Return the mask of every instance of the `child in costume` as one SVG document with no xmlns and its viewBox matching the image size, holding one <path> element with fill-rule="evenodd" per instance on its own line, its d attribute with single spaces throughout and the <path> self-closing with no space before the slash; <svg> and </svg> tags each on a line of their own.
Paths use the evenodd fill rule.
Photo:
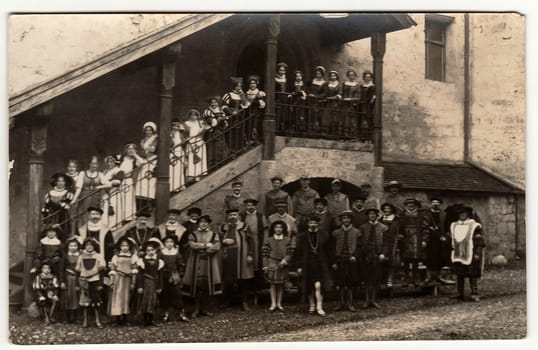
<svg viewBox="0 0 538 350">
<path fill-rule="evenodd" d="M 274 311 L 277 309 L 283 312 L 282 302 L 282 298 L 284 290 L 284 285 L 288 278 L 288 265 L 293 254 L 293 248 L 291 240 L 287 231 L 287 224 L 282 221 L 275 221 L 271 225 L 267 239 L 263 246 L 263 269 L 266 275 L 266 279 L 270 283 L 271 303 L 269 311 Z"/>
<path fill-rule="evenodd" d="M 111 316 L 116 317 L 117 325 L 125 325 L 127 321 L 127 316 L 130 312 L 131 293 L 134 289 L 136 284 L 136 277 L 138 272 L 137 267 L 138 257 L 135 251 L 136 243 L 134 239 L 123 236 L 117 243 L 117 253 L 113 256 L 109 265 L 110 269 L 109 275 L 110 277 L 110 295 L 108 299 L 107 313 Z"/>
<path fill-rule="evenodd" d="M 40 272 L 34 279 L 33 284 L 33 289 L 35 293 L 35 299 L 46 325 L 56 322 L 53 315 L 57 304 L 59 302 L 58 291 L 59 285 L 57 277 L 51 273 L 51 264 L 46 260 L 41 263 Z"/>
<path fill-rule="evenodd" d="M 80 244 L 76 236 L 73 236 L 66 241 L 67 250 L 63 262 L 63 272 L 60 277 L 60 287 L 62 291 L 62 298 L 61 298 L 63 309 L 66 314 L 67 323 L 74 323 L 76 320 L 77 312 L 80 306 L 79 304 L 80 292 L 78 272 L 76 271 L 76 267 L 80 253 Z"/>
<path fill-rule="evenodd" d="M 157 299 L 157 295 L 161 293 L 162 289 L 162 269 L 164 266 L 164 261 L 158 257 L 158 253 L 162 246 L 162 244 L 158 238 L 151 238 L 143 245 L 142 249 L 145 253 L 144 257 L 139 260 L 139 278 L 137 278 L 137 293 L 142 296 L 138 311 L 143 315 L 143 324 L 145 327 L 150 326 L 156 326 L 154 319 L 154 314 L 156 310 Z"/>
<path fill-rule="evenodd" d="M 88 309 L 91 308 L 94 310 L 96 325 L 99 328 L 103 328 L 99 314 L 99 308 L 101 304 L 101 294 L 103 287 L 103 281 L 106 265 L 104 258 L 99 252 L 99 243 L 92 237 L 85 239 L 83 245 L 83 249 L 78 259 L 75 271 L 80 274 L 79 281 L 81 293 L 79 303 L 83 310 L 83 314 L 84 318 L 82 328 L 88 328 Z"/>
<path fill-rule="evenodd" d="M 164 262 L 164 266 L 162 270 L 163 280 L 163 285 L 162 292 L 160 296 L 160 305 L 166 311 L 162 322 L 169 322 L 170 312 L 174 307 L 180 310 L 179 317 L 181 321 L 185 322 L 189 321 L 185 314 L 182 296 L 180 292 L 180 286 L 184 273 L 185 267 L 184 260 L 178 245 L 178 237 L 174 235 L 166 236 L 162 239 L 164 246 L 161 251 L 160 257 Z"/>
</svg>

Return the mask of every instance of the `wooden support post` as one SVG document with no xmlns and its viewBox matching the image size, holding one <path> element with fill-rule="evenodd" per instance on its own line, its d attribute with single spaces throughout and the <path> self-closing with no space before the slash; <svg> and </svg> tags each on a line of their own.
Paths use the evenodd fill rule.
<svg viewBox="0 0 538 350">
<path fill-rule="evenodd" d="M 32 280 L 30 273 L 39 239 L 40 226 L 41 222 L 41 207 L 43 192 L 42 188 L 43 184 L 43 165 L 44 167 L 43 155 L 47 148 L 47 125 L 52 113 L 52 103 L 49 102 L 37 107 L 35 114 L 30 122 L 29 129 L 30 134 L 29 157 L 28 163 L 29 175 L 28 177 L 29 185 L 27 215 L 26 246 L 24 268 L 24 305 L 27 306 L 33 301 Z"/>
<path fill-rule="evenodd" d="M 159 134 L 157 173 L 155 224 L 161 223 L 164 219 L 169 206 L 170 194 L 170 179 L 169 170 L 170 160 L 171 130 L 172 108 L 172 91 L 175 84 L 175 61 L 163 63 L 160 67 L 161 72 L 160 103 Z"/>
<path fill-rule="evenodd" d="M 380 166 L 382 159 L 382 149 L 383 145 L 382 140 L 382 108 L 383 86 L 383 59 L 386 49 L 386 33 L 374 33 L 371 37 L 371 54 L 373 58 L 373 67 L 374 81 L 376 88 L 376 98 L 374 112 L 374 135 L 373 142 L 374 140 L 375 163 L 376 166 Z"/>
<path fill-rule="evenodd" d="M 265 113 L 263 123 L 263 132 L 264 136 L 263 155 L 263 160 L 270 160 L 274 159 L 275 153 L 275 140 L 276 120 L 275 97 L 275 82 L 274 78 L 276 73 L 278 37 L 280 32 L 280 15 L 274 15 L 269 18 L 268 36 L 266 43 L 266 62 L 265 79 L 266 104 Z"/>
</svg>

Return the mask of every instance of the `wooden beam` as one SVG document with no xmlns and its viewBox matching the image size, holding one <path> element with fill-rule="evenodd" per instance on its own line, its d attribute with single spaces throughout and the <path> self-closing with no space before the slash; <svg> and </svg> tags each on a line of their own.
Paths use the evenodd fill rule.
<svg viewBox="0 0 538 350">
<path fill-rule="evenodd" d="M 28 168 L 29 174 L 28 178 L 29 188 L 28 194 L 27 221 L 26 245 L 24 269 L 24 305 L 27 306 L 33 301 L 32 278 L 33 277 L 30 273 L 35 255 L 36 250 L 40 237 L 41 211 L 43 176 L 43 165 L 44 167 L 43 155 L 47 149 L 47 125 L 52 113 L 53 106 L 51 102 L 40 106 L 36 109 L 35 114 L 29 124 L 29 130 L 30 138 Z"/>
<path fill-rule="evenodd" d="M 268 35 L 266 43 L 266 60 L 265 81 L 266 103 L 265 113 L 263 123 L 264 146 L 263 155 L 263 160 L 274 160 L 275 152 L 276 111 L 275 106 L 275 80 L 277 59 L 278 41 L 278 37 L 280 33 L 280 15 L 274 15 L 269 18 L 268 29 Z"/>
<path fill-rule="evenodd" d="M 375 165 L 380 167 L 382 160 L 382 108 L 383 86 L 383 60 L 386 49 L 386 33 L 382 32 L 372 34 L 371 39 L 371 54 L 373 58 L 373 66 L 374 81 L 376 88 L 376 96 L 374 112 L 374 139 Z"/>
<path fill-rule="evenodd" d="M 169 206 L 170 192 L 169 166 L 170 164 L 170 146 L 171 142 L 170 137 L 171 129 L 173 88 L 175 85 L 175 61 L 163 63 L 160 68 L 161 72 L 160 102 L 159 137 L 157 168 L 156 203 L 155 222 L 159 223 L 163 221 Z"/>
</svg>

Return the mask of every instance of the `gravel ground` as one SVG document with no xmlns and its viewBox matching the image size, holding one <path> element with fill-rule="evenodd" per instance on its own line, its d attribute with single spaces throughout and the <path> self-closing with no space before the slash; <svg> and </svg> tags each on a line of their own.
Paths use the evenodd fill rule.
<svg viewBox="0 0 538 350">
<path fill-rule="evenodd" d="M 479 284 L 483 300 L 479 303 L 460 303 L 448 297 L 455 292 L 453 287 L 443 287 L 438 297 L 411 295 L 381 300 L 382 309 L 371 309 L 354 312 L 331 312 L 337 306 L 334 301 L 326 303 L 327 317 L 307 315 L 305 306 L 295 303 L 285 304 L 285 314 L 268 313 L 264 305 L 246 312 L 235 309 L 227 309 L 210 318 L 202 317 L 187 323 L 171 322 L 155 328 L 143 328 L 136 326 L 118 328 L 110 326 L 100 330 L 95 328 L 82 329 L 79 325 L 56 324 L 45 327 L 40 320 L 32 319 L 21 313 L 10 315 L 10 339 L 13 344 L 82 344 L 105 343 L 156 343 L 253 341 L 314 340 L 305 336 L 311 332 L 318 335 L 326 330 L 334 333 L 327 340 L 389 339 L 473 339 L 518 338 L 526 334 L 526 323 L 525 270 L 493 270 L 487 272 Z M 460 318 L 467 314 L 473 315 L 473 328 Z M 366 338 L 357 338 L 357 326 Z M 289 338 L 280 338 L 284 333 Z M 437 315 L 446 315 L 441 318 Z"/>
</svg>

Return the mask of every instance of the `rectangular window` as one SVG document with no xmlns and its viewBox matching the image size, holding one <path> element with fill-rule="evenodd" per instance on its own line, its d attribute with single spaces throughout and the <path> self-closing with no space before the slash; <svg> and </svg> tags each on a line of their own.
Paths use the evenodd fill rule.
<svg viewBox="0 0 538 350">
<path fill-rule="evenodd" d="M 446 33 L 448 25 L 453 22 L 454 18 L 447 16 L 432 14 L 427 14 L 425 21 L 425 43 L 426 67 L 425 78 L 427 79 L 439 81 L 445 81 L 446 55 Z"/>
</svg>

